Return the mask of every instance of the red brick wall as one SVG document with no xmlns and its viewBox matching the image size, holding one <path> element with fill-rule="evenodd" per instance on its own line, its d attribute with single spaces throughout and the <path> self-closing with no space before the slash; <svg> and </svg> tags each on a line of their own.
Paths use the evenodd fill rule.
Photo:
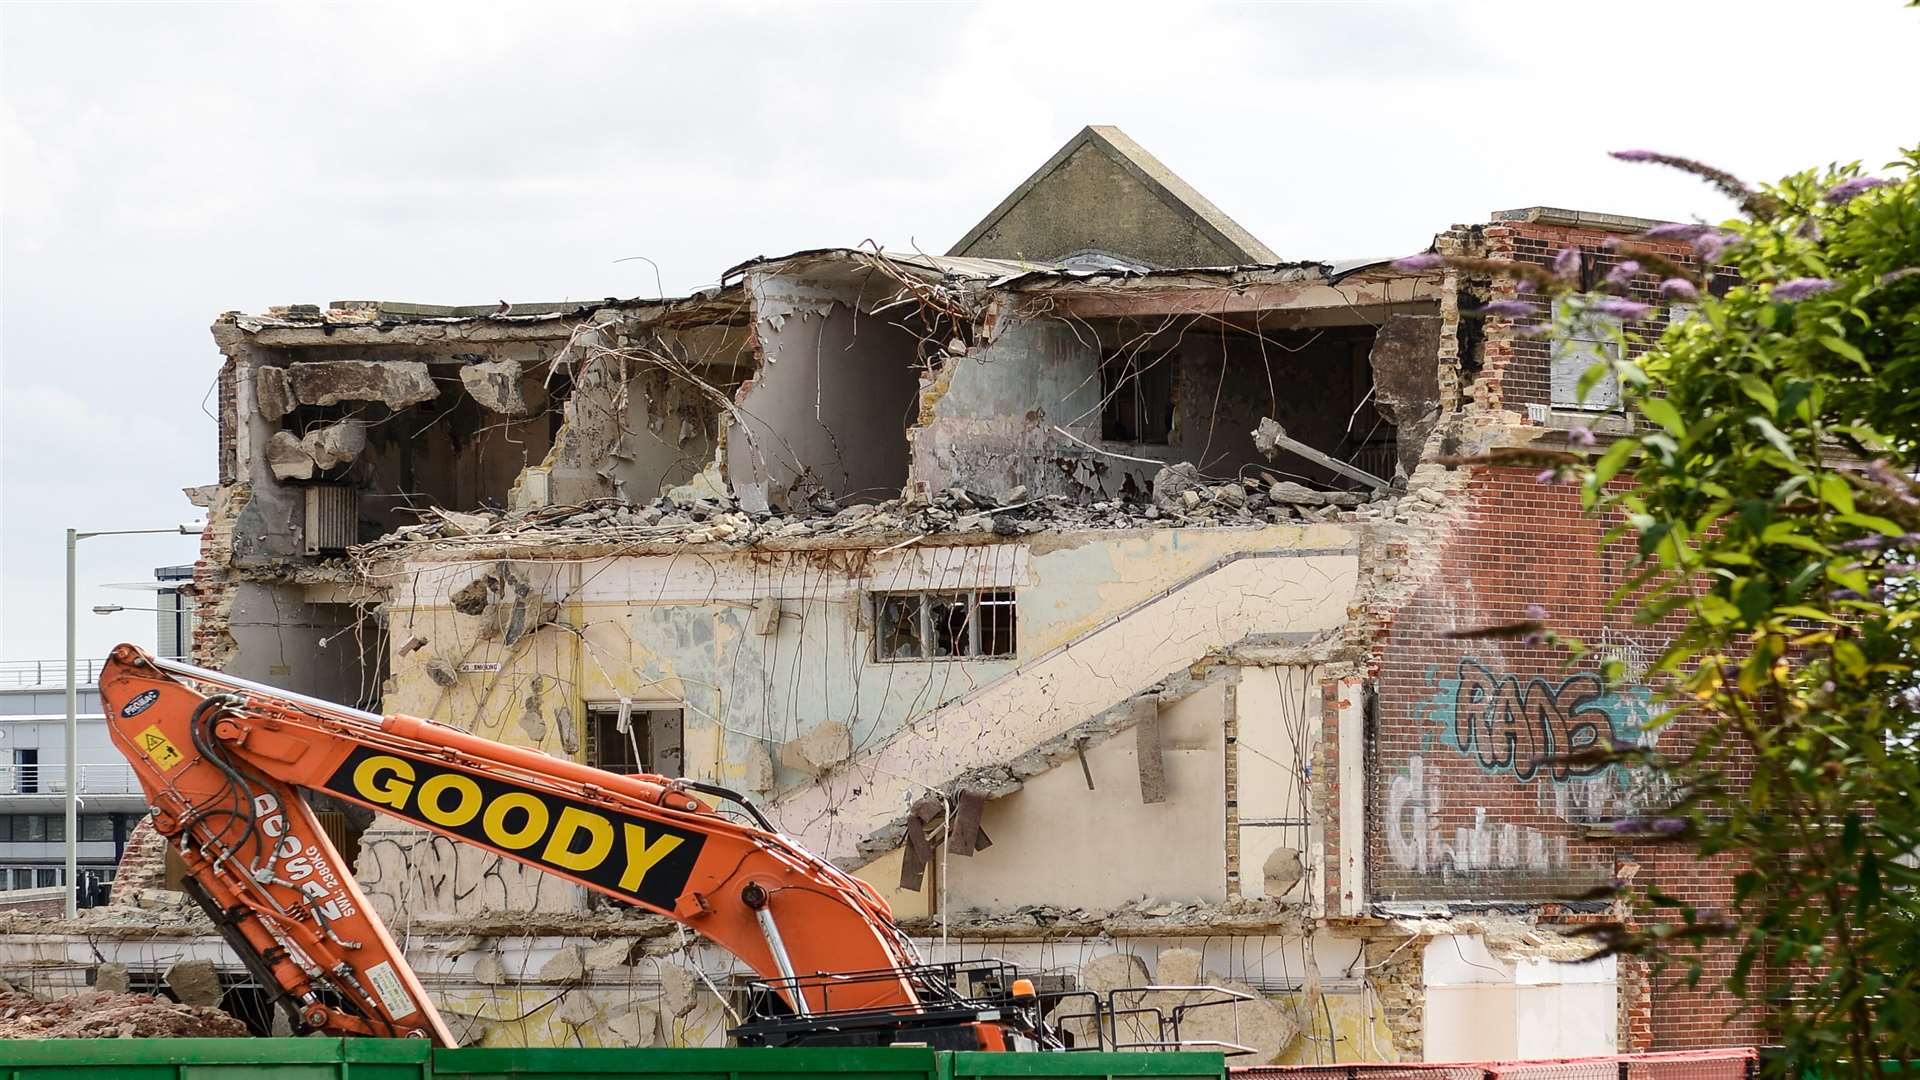
<svg viewBox="0 0 1920 1080">
<path fill-rule="evenodd" d="M 1576 487 L 1539 483 L 1534 468 L 1481 469 L 1468 484 L 1469 516 L 1447 539 L 1436 574 L 1391 617 L 1377 668 L 1378 718 L 1370 759 L 1369 894 L 1373 901 L 1529 906 L 1544 917 L 1587 921 L 1607 914 L 1566 904 L 1635 863 L 1635 885 L 1652 884 L 1702 906 L 1725 907 L 1731 896 L 1731 872 L 1722 864 L 1699 863 L 1682 846 L 1613 835 L 1609 823 L 1653 803 L 1618 771 L 1586 776 L 1539 761 L 1597 739 L 1630 738 L 1653 712 L 1646 691 L 1602 694 L 1595 661 L 1569 668 L 1564 650 L 1516 639 L 1454 640 L 1446 632 L 1526 620 L 1529 604 L 1544 607 L 1548 626 L 1619 656 L 1631 669 L 1654 661 L 1673 627 L 1635 627 L 1629 607 L 1608 611 L 1608 596 L 1634 572 L 1632 548 L 1623 544 L 1599 551 L 1602 522 L 1584 516 Z M 1622 1025 L 1662 1049 L 1754 1041 L 1755 1031 L 1725 1021 L 1733 1002 L 1710 989 L 1730 970 L 1731 957 L 1721 950 L 1698 992 L 1672 988 L 1674 970 L 1656 974 L 1645 1017 Z M 1635 1012 L 1632 973 L 1624 973 L 1622 1007 Z M 1664 744 L 1688 735 L 1680 726 L 1659 736 Z"/>
</svg>

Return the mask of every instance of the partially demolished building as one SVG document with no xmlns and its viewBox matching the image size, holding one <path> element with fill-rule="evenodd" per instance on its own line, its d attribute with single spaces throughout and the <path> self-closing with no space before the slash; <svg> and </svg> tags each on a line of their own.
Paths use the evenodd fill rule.
<svg viewBox="0 0 1920 1080">
<path fill-rule="evenodd" d="M 211 521 L 196 576 L 197 661 L 312 695 L 428 718 L 607 768 L 685 775 L 753 793 L 780 828 L 884 890 L 933 958 L 999 955 L 1080 987 L 1213 981 L 1257 990 L 1263 1000 L 1194 1024 L 1276 1061 L 1509 1058 L 1723 1043 L 1742 1034 L 1622 960 L 1587 962 L 1551 925 L 1608 915 L 1607 902 L 1570 899 L 1623 875 L 1706 900 L 1725 882 L 1609 828 L 1648 795 L 1633 777 L 1543 762 L 1598 740 L 1641 738 L 1647 697 L 1608 689 L 1543 645 L 1447 634 L 1522 618 L 1530 604 L 1632 663 L 1658 645 L 1603 602 L 1628 572 L 1626 556 L 1601 556 L 1576 494 L 1521 467 L 1445 464 L 1507 447 L 1566 448 L 1571 429 L 1622 430 L 1607 401 L 1574 401 L 1574 378 L 1604 342 L 1529 336 L 1509 321 L 1461 316 L 1515 285 L 1387 262 L 1282 261 L 1114 128 L 1087 128 L 945 256 L 834 248 L 747 261 L 700 294 L 671 300 L 450 309 L 370 302 L 221 316 L 219 484 L 198 492 Z M 472 1040 L 698 1044 L 722 1039 L 740 973 L 671 924 L 601 905 L 578 889 L 372 815 L 342 814 L 357 873 L 456 1026 Z M 1439 234 L 1441 250 L 1538 262 L 1571 245 L 1604 274 L 1612 240 L 1650 222 L 1535 207 Z M 131 920 L 167 900 L 130 885 L 116 899 Z"/>
</svg>

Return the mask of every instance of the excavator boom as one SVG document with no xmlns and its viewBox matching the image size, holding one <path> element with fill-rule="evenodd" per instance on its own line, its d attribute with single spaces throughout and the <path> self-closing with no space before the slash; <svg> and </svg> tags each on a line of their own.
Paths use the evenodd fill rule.
<svg viewBox="0 0 1920 1080">
<path fill-rule="evenodd" d="M 105 665 L 99 684 L 111 737 L 132 764 L 153 808 L 153 824 L 186 861 L 187 885 L 264 987 L 276 991 L 298 1031 L 426 1037 L 451 1046 L 454 1038 L 309 807 L 304 792 L 318 792 L 399 818 L 676 920 L 730 952 L 759 974 L 793 1016 L 907 1014 L 922 1010 L 925 985 L 910 975 L 919 958 L 873 889 L 783 837 L 743 799 L 716 787 L 662 777 L 613 774 L 419 719 L 362 712 L 174 662 L 122 644 Z M 724 814 L 699 796 L 737 800 L 751 821 Z"/>
</svg>

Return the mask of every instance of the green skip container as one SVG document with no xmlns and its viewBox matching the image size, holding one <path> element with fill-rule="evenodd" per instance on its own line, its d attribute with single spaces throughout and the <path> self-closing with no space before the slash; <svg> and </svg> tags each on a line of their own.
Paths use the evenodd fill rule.
<svg viewBox="0 0 1920 1080">
<path fill-rule="evenodd" d="M 938 1051 L 920 1047 L 856 1048 L 692 1048 L 688 1049 L 434 1048 L 420 1040 L 299 1038 L 295 1039 L 146 1039 L 58 1040 L 0 1042 L 0 1080 L 521 1080 L 820 1080 L 828 1074 L 876 1080 L 1225 1080 L 1223 1055 L 1209 1052 L 1106 1053 L 994 1053 Z"/>
</svg>

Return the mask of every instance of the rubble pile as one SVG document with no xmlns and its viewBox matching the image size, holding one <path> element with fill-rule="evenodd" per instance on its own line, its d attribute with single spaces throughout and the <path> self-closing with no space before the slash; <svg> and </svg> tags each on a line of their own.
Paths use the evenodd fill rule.
<svg viewBox="0 0 1920 1080">
<path fill-rule="evenodd" d="M 243 1022 L 217 1008 L 179 1004 L 153 995 L 87 992 L 45 1001 L 20 991 L 0 991 L 0 1040 L 34 1040 L 52 1038 L 125 1038 L 244 1037 L 251 1034 Z"/>
<path fill-rule="evenodd" d="M 363 556 L 376 557 L 393 545 L 446 541 L 461 546 L 488 546 L 520 539 L 550 544 L 607 542 L 752 545 L 820 538 L 994 535 L 1013 536 L 1060 530 L 1250 526 L 1329 520 L 1367 500 L 1351 492 L 1324 492 L 1262 473 L 1241 481 L 1209 482 L 1189 463 L 1161 469 L 1149 499 L 1082 502 L 1056 495 L 1030 496 L 1022 486 L 995 497 L 955 487 L 934 494 L 843 506 L 827 497 L 815 500 L 808 512 L 788 514 L 748 512 L 732 495 L 693 485 L 679 486 L 647 504 L 615 498 L 527 509 L 456 512 L 432 508 L 419 524 L 405 526 L 361 548 Z"/>
</svg>

